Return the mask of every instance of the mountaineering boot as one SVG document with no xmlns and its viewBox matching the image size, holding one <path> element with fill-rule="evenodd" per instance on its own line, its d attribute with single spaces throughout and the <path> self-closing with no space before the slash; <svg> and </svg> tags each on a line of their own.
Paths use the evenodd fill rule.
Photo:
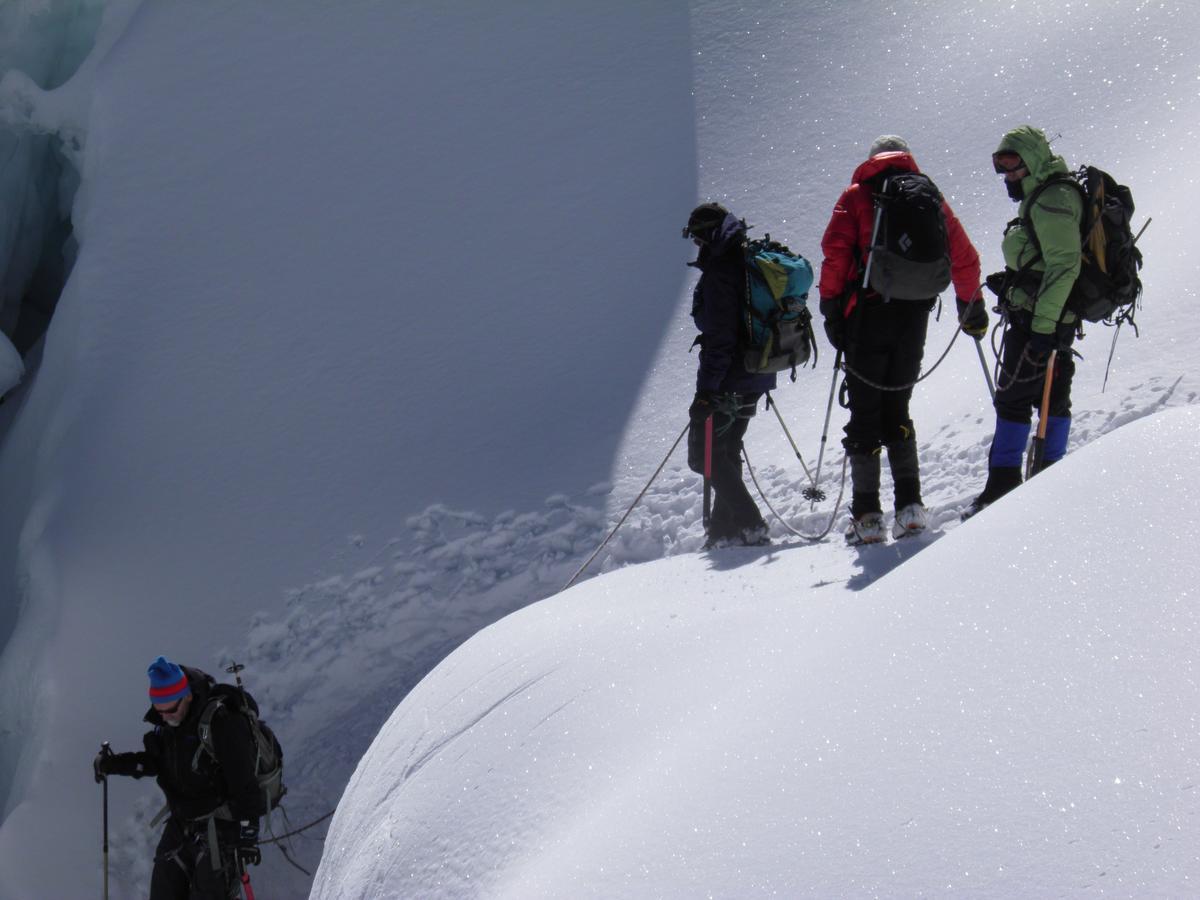
<svg viewBox="0 0 1200 900">
<path fill-rule="evenodd" d="M 1025 449 L 1031 429 L 1031 423 L 1019 422 L 997 416 L 995 431 L 989 454 L 989 468 L 988 479 L 982 493 L 976 497 L 961 515 L 963 521 L 973 516 L 1007 492 L 1020 485 L 1022 478 L 1022 467 Z"/>
<path fill-rule="evenodd" d="M 850 453 L 849 458 L 852 485 L 851 522 L 845 533 L 847 544 L 854 545 L 876 543 L 885 540 L 886 535 L 879 498 L 881 464 L 879 447 L 872 451 Z"/>
<path fill-rule="evenodd" d="M 770 545 L 771 541 L 769 535 L 769 528 L 765 523 L 758 525 L 752 526 L 742 529 L 740 537 L 741 544 L 745 546 L 765 546 Z"/>
<path fill-rule="evenodd" d="M 923 533 L 928 528 L 928 519 L 926 510 L 921 503 L 911 503 L 902 507 L 898 507 L 895 513 L 895 519 L 893 529 L 893 538 L 898 539 Z"/>
<path fill-rule="evenodd" d="M 903 439 L 887 444 L 887 451 L 894 489 L 894 507 L 898 512 L 909 506 L 922 504 L 917 443 L 912 428 L 902 427 Z"/>
<path fill-rule="evenodd" d="M 983 492 L 971 502 L 969 506 L 961 515 L 961 519 L 964 521 L 975 515 L 1007 493 L 1021 484 L 1022 480 L 1021 466 L 1012 466 L 994 467 L 989 469 L 988 478 Z"/>
<path fill-rule="evenodd" d="M 736 535 L 730 536 L 710 536 L 703 545 L 703 550 L 722 549 L 730 547 L 744 546 L 755 547 L 768 546 L 772 543 L 769 534 L 769 527 L 765 522 L 740 529 Z"/>
<path fill-rule="evenodd" d="M 1058 461 L 1065 455 L 1068 439 L 1071 420 L 1069 416 L 1049 416 L 1047 425 L 1044 449 L 1043 464 L 1048 465 Z"/>
<path fill-rule="evenodd" d="M 879 497 L 881 467 L 880 460 L 880 448 L 867 452 L 853 452 L 849 454 L 849 464 L 852 490 L 851 515 L 856 518 L 867 512 L 882 512 Z"/>
<path fill-rule="evenodd" d="M 848 544 L 852 546 L 880 543 L 886 540 L 886 531 L 882 512 L 868 512 L 853 518 L 845 533 L 845 538 Z"/>
<path fill-rule="evenodd" d="M 996 425 L 988 459 L 989 469 L 1014 467 L 1021 468 L 1031 428 L 1030 422 L 1018 422 L 997 416 Z"/>
</svg>

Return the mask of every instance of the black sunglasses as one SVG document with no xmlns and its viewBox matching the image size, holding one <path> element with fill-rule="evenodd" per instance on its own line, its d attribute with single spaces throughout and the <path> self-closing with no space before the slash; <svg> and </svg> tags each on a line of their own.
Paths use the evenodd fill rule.
<svg viewBox="0 0 1200 900">
<path fill-rule="evenodd" d="M 156 708 L 160 715 L 174 715 L 179 709 L 186 696 L 185 697 L 181 697 L 173 703 L 170 707 Z"/>
</svg>

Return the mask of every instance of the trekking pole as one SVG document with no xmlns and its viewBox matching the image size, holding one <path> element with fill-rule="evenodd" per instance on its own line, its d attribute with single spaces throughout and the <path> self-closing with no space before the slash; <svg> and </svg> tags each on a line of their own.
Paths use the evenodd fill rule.
<svg viewBox="0 0 1200 900">
<path fill-rule="evenodd" d="M 995 401 L 995 396 L 996 390 L 992 378 L 981 344 L 981 340 L 976 340 L 975 343 L 981 365 L 992 400 Z"/>
<path fill-rule="evenodd" d="M 810 509 L 819 500 L 824 500 L 826 495 L 819 487 L 820 476 L 824 453 L 826 448 L 828 430 L 842 356 L 842 350 L 839 349 L 835 355 L 834 370 L 821 439 L 818 460 L 813 484 L 802 492 L 803 496 L 811 501 Z"/>
<path fill-rule="evenodd" d="M 1117 341 L 1121 327 L 1124 322 L 1118 321 L 1114 330 L 1114 335 L 1110 347 L 1110 352 L 1108 356 L 1102 387 L 1102 394 L 1105 392 Z"/>
<path fill-rule="evenodd" d="M 712 463 L 713 427 L 713 417 L 711 413 L 705 420 L 704 458 L 702 523 L 707 535 L 711 520 L 711 485 Z"/>
<path fill-rule="evenodd" d="M 1044 466 L 1045 437 L 1048 425 L 1049 407 L 1057 349 L 1052 349 L 1047 362 L 1043 391 L 1042 401 L 1039 411 L 1039 421 L 1038 426 L 1027 461 L 1026 480 L 1039 473 Z"/>
<path fill-rule="evenodd" d="M 801 465 L 805 475 L 809 480 L 811 484 L 815 484 L 812 474 L 805 463 L 793 437 L 786 425 L 778 409 L 773 397 L 769 397 L 769 405 L 774 412 L 797 458 Z"/>
<path fill-rule="evenodd" d="M 109 865 L 108 812 L 108 787 L 107 774 L 102 778 L 103 808 L 103 840 L 102 844 L 103 862 L 103 900 L 109 900 Z M 110 743 L 106 741 L 101 744 L 101 753 L 105 756 L 111 755 Z"/>
<path fill-rule="evenodd" d="M 574 584 L 577 579 L 599 554 L 608 543 L 628 517 L 662 470 L 680 442 L 690 429 L 691 425 L 690 421 L 679 435 L 651 477 L 621 518 L 593 553 L 560 590 L 565 590 Z"/>
<path fill-rule="evenodd" d="M 239 673 L 245 669 L 245 665 L 232 661 L 230 665 L 226 666 L 224 670 L 226 673 L 234 675 L 238 689 L 244 694 L 244 685 Z"/>
</svg>

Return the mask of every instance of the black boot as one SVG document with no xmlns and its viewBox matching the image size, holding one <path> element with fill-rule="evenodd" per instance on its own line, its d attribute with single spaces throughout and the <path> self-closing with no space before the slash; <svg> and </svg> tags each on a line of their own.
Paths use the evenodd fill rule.
<svg viewBox="0 0 1200 900">
<path fill-rule="evenodd" d="M 899 510 L 911 504 L 922 504 L 917 443 L 914 436 L 886 445 L 894 488 L 895 509 Z"/>
<path fill-rule="evenodd" d="M 962 514 L 961 518 L 965 521 L 1022 483 L 1022 475 L 1020 466 L 1006 467 L 989 468 L 988 478 L 983 492 L 973 500 L 969 507 Z"/>
<path fill-rule="evenodd" d="M 852 491 L 851 515 L 856 518 L 867 513 L 881 512 L 879 495 L 881 470 L 880 449 L 866 453 L 852 453 L 849 457 Z"/>
</svg>

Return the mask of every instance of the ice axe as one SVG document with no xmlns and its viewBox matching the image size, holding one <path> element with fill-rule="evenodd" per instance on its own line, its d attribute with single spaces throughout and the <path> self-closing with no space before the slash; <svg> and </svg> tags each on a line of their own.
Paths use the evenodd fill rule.
<svg viewBox="0 0 1200 900">
<path fill-rule="evenodd" d="M 1038 426 L 1027 461 L 1026 474 L 1026 480 L 1039 473 L 1044 467 L 1045 438 L 1048 425 L 1050 399 L 1057 353 L 1057 347 L 1051 351 L 1047 361 Z"/>
</svg>

